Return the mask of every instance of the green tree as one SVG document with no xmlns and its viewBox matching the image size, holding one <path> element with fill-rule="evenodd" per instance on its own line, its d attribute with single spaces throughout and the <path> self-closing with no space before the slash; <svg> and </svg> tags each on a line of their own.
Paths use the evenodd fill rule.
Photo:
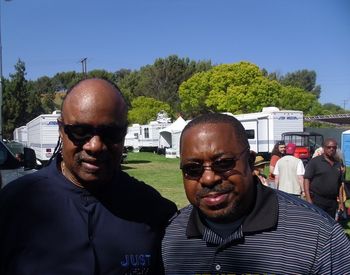
<svg viewBox="0 0 350 275">
<path fill-rule="evenodd" d="M 113 81 L 113 73 L 108 72 L 105 70 L 96 70 L 98 69 L 90 71 L 89 71 L 87 75 L 90 79 L 92 77 L 105 79 L 111 81 Z"/>
<path fill-rule="evenodd" d="M 327 104 L 323 104 L 322 106 L 324 110 L 327 114 L 337 114 L 346 113 L 348 112 L 341 107 L 335 104 L 331 103 L 325 103 Z"/>
<path fill-rule="evenodd" d="M 131 73 L 131 70 L 127 69 L 121 69 L 117 71 L 113 74 L 112 79 L 112 81 L 118 84 L 119 82 Z"/>
<path fill-rule="evenodd" d="M 157 115 L 160 111 L 164 111 L 170 116 L 168 117 L 172 116 L 172 110 L 169 104 L 156 100 L 157 99 L 142 96 L 135 98 L 132 102 L 132 108 L 129 112 L 128 117 L 130 123 L 133 123 L 146 124 L 151 121 L 156 119 Z"/>
<path fill-rule="evenodd" d="M 58 109 L 59 107 L 55 102 L 55 92 L 53 91 L 51 91 L 45 94 L 41 94 L 42 98 L 42 107 L 44 111 L 44 113 L 52 113 L 53 111 Z"/>
<path fill-rule="evenodd" d="M 296 87 L 288 86 L 284 87 L 277 81 L 270 78 L 267 73 L 259 69 L 259 67 L 248 62 L 241 62 L 234 64 L 225 64 L 217 66 L 206 72 L 196 74 L 182 84 L 179 89 L 179 94 L 181 101 L 181 108 L 185 116 L 192 117 L 201 113 L 208 112 L 231 112 L 235 114 L 254 112 L 259 112 L 263 107 L 272 106 L 287 109 L 298 109 L 307 112 L 318 102 L 314 95 Z"/>
<path fill-rule="evenodd" d="M 280 78 L 280 81 L 282 85 L 287 86 L 291 86 L 298 87 L 315 95 L 317 99 L 319 99 L 321 91 L 321 87 L 318 85 L 316 85 L 316 73 L 317 72 L 304 69 L 305 70 L 300 70 L 290 73 L 288 73 L 284 76 Z"/>
<path fill-rule="evenodd" d="M 198 62 L 192 61 L 188 58 L 180 58 L 176 55 L 172 55 L 166 58 L 159 58 L 155 60 L 154 64 L 145 66 L 140 69 L 137 77 L 133 77 L 133 79 L 137 79 L 137 83 L 130 90 L 130 94 L 134 96 L 141 96 L 152 97 L 158 100 L 166 102 L 175 110 L 179 109 L 179 102 L 178 89 L 182 82 L 192 76 L 194 73 L 207 70 L 211 68 L 211 61 L 202 61 Z"/>
<path fill-rule="evenodd" d="M 34 81 L 28 81 L 28 94 L 26 110 L 27 116 L 27 122 L 28 122 L 39 115 L 44 113 L 45 112 L 43 108 L 42 109 L 41 95 L 40 91 L 36 88 L 35 83 Z"/>
<path fill-rule="evenodd" d="M 15 73 L 11 74 L 9 81 L 4 81 L 3 106 L 3 137 L 10 138 L 14 129 L 25 124 L 26 124 L 26 119 L 27 91 L 27 81 L 25 77 L 26 73 L 25 63 L 19 59 L 15 66 Z"/>
<path fill-rule="evenodd" d="M 126 75 L 122 78 L 121 77 L 117 83 L 117 84 L 121 91 L 129 107 L 131 107 L 131 104 L 132 100 L 136 98 L 134 92 L 140 80 L 140 75 L 137 71 L 133 71 Z"/>
<path fill-rule="evenodd" d="M 73 86 L 75 83 L 84 78 L 83 74 L 75 72 L 76 71 L 72 71 L 68 72 L 64 72 L 58 73 L 51 79 L 52 87 L 54 91 L 59 91 L 66 90 Z"/>
</svg>

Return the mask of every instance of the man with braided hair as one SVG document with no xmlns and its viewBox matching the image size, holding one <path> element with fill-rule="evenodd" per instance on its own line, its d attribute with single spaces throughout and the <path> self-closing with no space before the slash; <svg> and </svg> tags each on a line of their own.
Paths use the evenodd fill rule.
<svg viewBox="0 0 350 275">
<path fill-rule="evenodd" d="M 82 80 L 69 90 L 63 103 L 59 126 L 60 145 L 55 157 L 48 166 L 35 173 L 21 178 L 7 185 L 0 193 L 0 274 L 55 274 L 59 275 L 96 274 L 162 274 L 160 259 L 160 243 L 167 220 L 176 212 L 176 206 L 164 198 L 153 188 L 131 177 L 122 171 L 120 165 L 127 126 L 127 106 L 118 88 L 106 80 L 94 78 Z"/>
</svg>

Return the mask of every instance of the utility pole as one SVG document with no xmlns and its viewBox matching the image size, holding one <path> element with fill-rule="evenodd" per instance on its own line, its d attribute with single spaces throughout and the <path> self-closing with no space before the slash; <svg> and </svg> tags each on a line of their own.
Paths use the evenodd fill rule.
<svg viewBox="0 0 350 275">
<path fill-rule="evenodd" d="M 2 141 L 3 133 L 3 127 L 2 114 L 3 96 L 3 80 L 2 55 L 2 47 L 1 30 L 1 18 L 2 20 L 1 13 L 1 0 L 0 1 L 0 138 Z M 4 0 L 8 2 L 12 0 Z"/>
<path fill-rule="evenodd" d="M 86 78 L 87 74 L 87 58 L 85 58 L 87 57 L 83 58 L 79 61 L 82 63 L 82 72 L 85 76 Z"/>
</svg>

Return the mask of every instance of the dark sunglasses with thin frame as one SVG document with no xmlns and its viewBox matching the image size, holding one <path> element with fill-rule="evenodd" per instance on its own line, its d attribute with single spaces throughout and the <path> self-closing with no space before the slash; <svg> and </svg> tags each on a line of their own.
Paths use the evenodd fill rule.
<svg viewBox="0 0 350 275">
<path fill-rule="evenodd" d="M 185 165 L 180 165 L 180 169 L 181 169 L 183 173 L 185 178 L 193 180 L 197 180 L 201 177 L 204 172 L 205 168 L 209 168 L 215 173 L 221 176 L 226 177 L 231 176 L 232 172 L 236 165 L 236 162 L 241 158 L 244 153 L 249 153 L 249 146 L 244 148 L 237 156 L 228 158 L 224 158 L 213 161 L 210 165 L 203 165 L 203 163 L 196 162 L 192 162 L 184 164 Z"/>
<path fill-rule="evenodd" d="M 97 135 L 105 142 L 109 144 L 117 144 L 122 142 L 126 133 L 127 129 L 127 125 L 123 126 L 111 125 L 102 125 L 97 127 L 87 124 L 66 124 L 62 121 L 58 119 L 58 125 L 63 128 L 65 133 L 72 142 L 76 145 L 82 145 L 89 141 L 93 136 Z"/>
</svg>

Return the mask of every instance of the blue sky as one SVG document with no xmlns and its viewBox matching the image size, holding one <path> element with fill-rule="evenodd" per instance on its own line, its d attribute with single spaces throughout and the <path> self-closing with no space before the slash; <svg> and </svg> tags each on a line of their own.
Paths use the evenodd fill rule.
<svg viewBox="0 0 350 275">
<path fill-rule="evenodd" d="M 303 69 L 315 70 L 317 74 L 317 84 L 322 85 L 320 103 L 330 102 L 350 109 L 350 1 L 346 0 L 112 0 L 13 0 L 9 2 L 1 0 L 3 63 L 3 73 L 6 78 L 14 71 L 14 65 L 20 57 L 26 64 L 28 79 L 35 79 L 45 75 L 50 76 L 63 71 L 81 71 L 80 58 L 87 57 L 87 70 L 103 69 L 113 72 L 123 68 L 138 69 L 142 66 L 153 63 L 156 58 L 176 54 L 180 57 L 188 57 L 193 60 L 210 60 L 215 64 L 249 61 L 271 72 L 276 71 L 282 74 Z"/>
</svg>

